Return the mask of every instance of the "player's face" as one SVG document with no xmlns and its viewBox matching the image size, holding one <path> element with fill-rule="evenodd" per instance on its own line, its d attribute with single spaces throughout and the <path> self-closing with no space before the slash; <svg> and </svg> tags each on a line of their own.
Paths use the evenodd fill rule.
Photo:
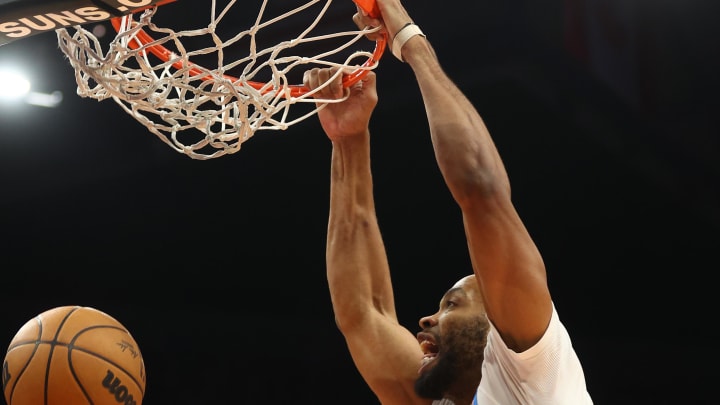
<svg viewBox="0 0 720 405">
<path fill-rule="evenodd" d="M 468 276 L 456 283 L 442 298 L 438 312 L 419 321 L 422 331 L 417 334 L 417 339 L 425 355 L 418 371 L 419 375 L 415 385 L 418 395 L 426 398 L 439 399 L 455 390 L 467 391 L 475 388 L 480 380 L 484 349 L 489 325 L 474 276 Z M 462 387 L 457 384 L 474 384 L 470 387 Z"/>
</svg>

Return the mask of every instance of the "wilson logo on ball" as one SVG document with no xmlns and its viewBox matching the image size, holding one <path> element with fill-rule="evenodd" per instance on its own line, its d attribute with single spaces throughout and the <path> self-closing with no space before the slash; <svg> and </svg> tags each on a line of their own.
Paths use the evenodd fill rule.
<svg viewBox="0 0 720 405">
<path fill-rule="evenodd" d="M 2 385 L 6 387 L 11 378 L 11 376 L 9 372 L 8 362 L 4 361 L 3 365 L 2 376 Z"/>
<path fill-rule="evenodd" d="M 127 405 L 137 405 L 136 401 L 131 393 L 130 395 L 128 389 L 109 369 L 105 378 L 102 383 L 102 384 L 115 398 L 117 402 Z"/>
</svg>

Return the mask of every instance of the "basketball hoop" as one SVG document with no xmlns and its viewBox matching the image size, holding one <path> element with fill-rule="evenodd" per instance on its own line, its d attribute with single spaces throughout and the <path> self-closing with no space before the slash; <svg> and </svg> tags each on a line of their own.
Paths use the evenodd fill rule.
<svg viewBox="0 0 720 405">
<path fill-rule="evenodd" d="M 59 46 L 75 71 L 78 95 L 99 100 L 112 99 L 150 131 L 174 149 L 195 159 L 205 160 L 237 152 L 243 143 L 260 130 L 283 130 L 313 115 L 327 103 L 343 101 L 313 98 L 319 89 L 311 91 L 301 84 L 303 72 L 314 67 L 338 67 L 345 87 L 351 87 L 377 66 L 386 46 L 386 37 L 377 40 L 373 51 L 355 50 L 360 40 L 378 28 L 358 30 L 349 16 L 339 14 L 333 19 L 333 0 L 275 0 L 272 6 L 269 0 L 207 0 L 210 4 L 210 20 L 190 27 L 180 27 L 182 22 L 170 20 L 175 28 L 160 27 L 164 15 L 168 19 L 173 7 L 180 7 L 177 2 L 112 19 L 112 25 L 117 33 L 105 47 L 97 36 L 81 26 L 57 30 Z M 374 0 L 358 0 L 354 3 L 372 15 L 377 12 Z M 253 3 L 260 5 L 257 13 L 249 12 Z M 207 9 L 198 5 L 202 0 L 193 0 L 193 7 Z M 338 22 L 346 21 L 350 27 L 346 28 Z M 245 26 L 240 22 L 252 18 Z M 343 14 L 350 12 L 345 4 Z"/>
</svg>

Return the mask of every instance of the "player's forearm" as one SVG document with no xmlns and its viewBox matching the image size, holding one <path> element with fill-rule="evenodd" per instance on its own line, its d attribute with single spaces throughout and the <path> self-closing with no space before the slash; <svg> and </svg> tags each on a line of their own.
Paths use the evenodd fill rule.
<svg viewBox="0 0 720 405">
<path fill-rule="evenodd" d="M 331 173 L 330 206 L 326 254 L 328 283 L 338 325 L 343 330 L 356 325 L 371 310 L 390 311 L 394 313 L 388 266 L 384 248 L 375 213 L 369 155 L 369 136 L 354 136 L 347 139 L 333 142 Z"/>
<path fill-rule="evenodd" d="M 479 113 L 467 98 L 446 74 L 440 65 L 430 43 L 423 37 L 417 36 L 407 42 L 403 50 L 403 55 L 415 74 L 423 97 L 438 165 L 454 197 L 461 205 L 470 199 L 476 199 L 477 195 L 489 196 L 496 192 L 509 193 L 509 183 L 506 172 L 499 155 L 487 129 Z"/>
</svg>

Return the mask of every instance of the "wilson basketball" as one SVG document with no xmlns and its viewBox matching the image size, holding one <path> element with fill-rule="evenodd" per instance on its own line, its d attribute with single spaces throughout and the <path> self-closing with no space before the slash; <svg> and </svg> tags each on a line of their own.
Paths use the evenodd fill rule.
<svg viewBox="0 0 720 405">
<path fill-rule="evenodd" d="M 3 363 L 2 380 L 4 395 L 8 405 L 141 405 L 145 390 L 146 378 L 143 358 L 136 342 L 127 329 L 119 322 L 108 314 L 90 307 L 74 306 L 62 306 L 40 313 L 20 328 L 10 343 Z"/>
</svg>

